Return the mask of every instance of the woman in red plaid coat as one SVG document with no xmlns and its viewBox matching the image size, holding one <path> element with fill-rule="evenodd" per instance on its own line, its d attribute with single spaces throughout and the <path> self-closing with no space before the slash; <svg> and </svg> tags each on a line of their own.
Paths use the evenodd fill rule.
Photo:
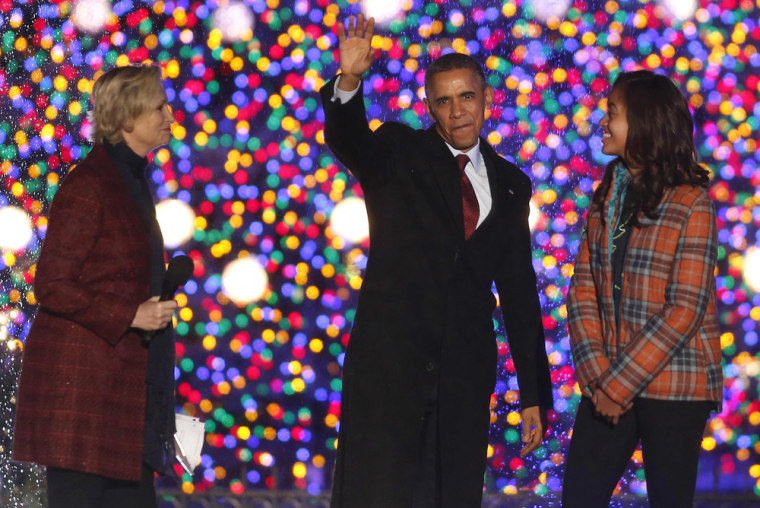
<svg viewBox="0 0 760 508">
<path fill-rule="evenodd" d="M 37 265 L 34 289 L 40 306 L 25 344 L 15 423 L 13 459 L 46 466 L 48 508 L 155 508 L 154 472 L 165 473 L 174 424 L 174 340 L 168 327 L 177 304 L 174 300 L 158 302 L 164 275 L 163 243 L 145 173 L 148 152 L 170 141 L 173 118 L 168 106 L 160 69 L 153 66 L 130 66 L 114 68 L 98 78 L 93 87 L 93 147 L 85 159 L 67 174 L 51 205 L 47 232 Z"/>
<path fill-rule="evenodd" d="M 710 412 L 719 408 L 722 398 L 722 372 L 714 273 L 718 253 L 715 208 L 706 190 L 709 185 L 708 172 L 696 163 L 693 139 L 693 122 L 686 99 L 669 78 L 645 70 L 620 74 L 608 98 L 607 114 L 602 121 L 604 154 L 615 155 L 592 199 L 568 296 L 569 331 L 576 374 L 583 397 L 579 405 L 568 456 L 563 492 L 563 507 L 605 508 L 637 445 L 641 441 L 648 494 L 652 506 L 691 507 L 702 435 Z"/>
</svg>

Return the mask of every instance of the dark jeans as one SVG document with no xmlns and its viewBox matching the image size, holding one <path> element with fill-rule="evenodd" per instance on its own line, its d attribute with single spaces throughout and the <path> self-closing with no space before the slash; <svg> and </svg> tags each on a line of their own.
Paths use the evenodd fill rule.
<svg viewBox="0 0 760 508">
<path fill-rule="evenodd" d="M 118 480 L 84 472 L 48 467 L 47 472 L 48 496 L 48 508 L 157 508 L 157 504 L 154 483 L 154 472 L 144 465 L 140 482 Z"/>
<path fill-rule="evenodd" d="M 603 419 L 595 416 L 593 403 L 585 396 L 579 405 L 569 450 L 563 486 L 562 503 L 563 508 L 584 508 L 607 507 L 614 489 L 624 471 L 640 439 L 650 507 L 683 508 L 692 506 L 697 473 L 698 458 L 705 425 L 714 404 L 708 401 L 671 401 L 636 398 L 632 409 L 621 417 L 617 425 L 613 426 Z"/>
</svg>

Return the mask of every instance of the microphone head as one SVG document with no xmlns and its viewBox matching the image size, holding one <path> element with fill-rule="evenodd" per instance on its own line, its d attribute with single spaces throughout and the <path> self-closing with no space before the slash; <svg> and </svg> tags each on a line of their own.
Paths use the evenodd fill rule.
<svg viewBox="0 0 760 508">
<path fill-rule="evenodd" d="M 165 276 L 165 287 L 172 287 L 176 289 L 180 286 L 184 285 L 193 273 L 194 265 L 192 259 L 185 255 L 179 255 L 172 258 L 169 262 Z"/>
</svg>

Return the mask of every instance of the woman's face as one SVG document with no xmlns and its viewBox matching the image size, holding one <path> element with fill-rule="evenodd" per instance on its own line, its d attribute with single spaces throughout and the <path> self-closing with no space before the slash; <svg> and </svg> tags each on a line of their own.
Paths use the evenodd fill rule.
<svg viewBox="0 0 760 508">
<path fill-rule="evenodd" d="M 600 123 L 603 131 L 602 144 L 602 152 L 608 155 L 617 156 L 626 159 L 626 144 L 628 128 L 627 115 L 627 111 L 622 90 L 618 89 L 613 89 L 607 100 L 607 113 Z"/>
<path fill-rule="evenodd" d="M 162 87 L 160 92 L 150 102 L 150 108 L 132 121 L 132 129 L 128 132 L 122 128 L 122 133 L 125 143 L 137 154 L 144 157 L 152 150 L 169 142 L 171 138 L 171 125 L 175 119 L 169 107 L 165 93 Z"/>
</svg>

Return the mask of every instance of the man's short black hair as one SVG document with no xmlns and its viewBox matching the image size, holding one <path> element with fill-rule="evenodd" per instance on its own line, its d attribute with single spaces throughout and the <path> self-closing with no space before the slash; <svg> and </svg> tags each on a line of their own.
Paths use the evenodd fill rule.
<svg viewBox="0 0 760 508">
<path fill-rule="evenodd" d="M 435 74 L 461 69 L 470 69 L 480 80 L 484 89 L 486 86 L 486 76 L 480 63 L 470 56 L 465 54 L 453 52 L 444 55 L 436 59 L 432 63 L 426 70 L 425 75 L 425 88 L 426 94 L 432 78 Z"/>
</svg>

